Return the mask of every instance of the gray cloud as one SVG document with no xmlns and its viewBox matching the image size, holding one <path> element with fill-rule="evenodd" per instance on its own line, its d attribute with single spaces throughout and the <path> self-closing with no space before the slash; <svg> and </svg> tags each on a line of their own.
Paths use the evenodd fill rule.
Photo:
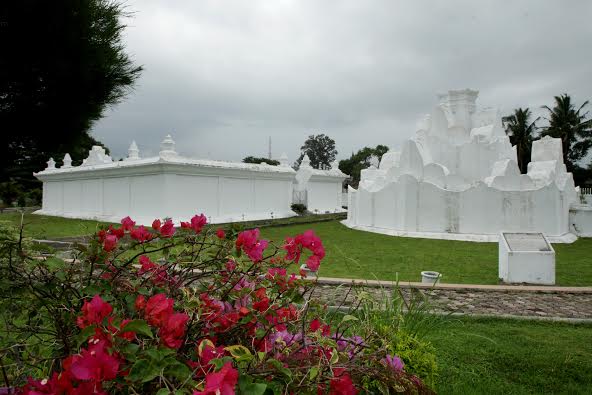
<svg viewBox="0 0 592 395">
<path fill-rule="evenodd" d="M 123 156 L 131 140 L 135 139 L 144 153 L 156 153 L 163 136 L 172 132 L 180 152 L 193 156 L 237 161 L 248 155 L 266 155 L 268 135 L 272 137 L 274 156 L 286 152 L 293 161 L 307 135 L 322 132 L 334 138 L 341 158 L 366 145 L 386 144 L 395 147 L 414 134 L 416 121 L 433 106 L 436 92 L 467 87 L 481 90 L 479 102 L 483 106 L 497 105 L 506 113 L 518 106 L 535 108 L 552 103 L 552 96 L 567 92 L 579 103 L 592 97 L 592 54 L 590 50 L 592 3 L 587 1 L 441 1 L 435 2 L 403 1 L 286 1 L 189 1 L 134 0 L 128 2 L 129 10 L 136 12 L 126 31 L 127 50 L 146 68 L 136 88 L 126 101 L 106 112 L 106 116 L 94 126 L 93 134 L 111 148 L 115 157 Z"/>
</svg>

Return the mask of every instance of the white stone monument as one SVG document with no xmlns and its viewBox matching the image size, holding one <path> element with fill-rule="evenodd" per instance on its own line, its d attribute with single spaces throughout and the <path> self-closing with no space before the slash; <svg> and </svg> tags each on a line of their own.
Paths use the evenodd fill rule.
<svg viewBox="0 0 592 395">
<path fill-rule="evenodd" d="M 555 285 L 555 251 L 542 233 L 521 233 L 501 232 L 499 239 L 499 277 L 503 282 L 510 283 L 521 283 L 551 285 Z"/>
<path fill-rule="evenodd" d="M 344 223 L 351 228 L 401 236 L 480 241 L 497 241 L 500 231 L 542 232 L 554 242 L 573 242 L 577 237 L 570 232 L 569 211 L 576 198 L 572 174 L 567 172 L 562 159 L 561 140 L 546 137 L 533 143 L 532 160 L 528 167 L 528 174 L 520 174 L 516 159 L 516 153 L 504 131 L 500 115 L 494 108 L 478 109 L 476 105 L 477 91 L 467 89 L 450 91 L 438 96 L 438 104 L 420 123 L 415 137 L 405 142 L 399 151 L 390 151 L 383 156 L 378 168 L 373 166 L 362 171 L 358 190 L 348 189 L 348 218 Z"/>
</svg>

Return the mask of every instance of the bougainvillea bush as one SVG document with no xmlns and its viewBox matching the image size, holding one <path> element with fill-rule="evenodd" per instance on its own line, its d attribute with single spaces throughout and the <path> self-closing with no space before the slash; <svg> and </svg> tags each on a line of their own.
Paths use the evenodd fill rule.
<svg viewBox="0 0 592 395">
<path fill-rule="evenodd" d="M 138 226 L 128 216 L 118 225 L 99 230 L 73 260 L 33 257 L 26 253 L 21 238 L 9 242 L 10 256 L 2 263 L 10 294 L 3 303 L 8 318 L 12 317 L 17 340 L 28 347 L 7 347 L 3 369 L 5 378 L 11 377 L 17 393 L 30 395 L 49 394 L 298 394 L 431 393 L 420 378 L 407 371 L 404 361 L 392 351 L 392 334 L 385 337 L 368 325 L 356 325 L 359 318 L 354 314 L 327 314 L 327 306 L 307 297 L 315 283 L 305 279 L 307 273 L 287 273 L 293 263 L 305 264 L 309 270 L 318 271 L 325 255 L 322 241 L 311 231 L 289 237 L 279 246 L 261 239 L 258 229 L 237 231 L 206 226 L 205 215 L 196 215 L 176 229 L 170 219 L 156 220 L 149 226 Z M 25 317 L 16 310 L 27 309 Z M 5 366 L 13 371 L 7 376 Z"/>
</svg>

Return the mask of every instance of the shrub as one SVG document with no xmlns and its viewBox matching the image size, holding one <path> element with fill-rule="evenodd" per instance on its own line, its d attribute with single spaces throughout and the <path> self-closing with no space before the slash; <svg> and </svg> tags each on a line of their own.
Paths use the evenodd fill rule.
<svg viewBox="0 0 592 395">
<path fill-rule="evenodd" d="M 291 205 L 292 212 L 293 211 L 297 213 L 297 214 L 301 215 L 305 213 L 307 209 L 306 205 L 299 203 L 295 203 Z"/>
<path fill-rule="evenodd" d="M 350 314 L 330 318 L 323 304 L 303 298 L 315 284 L 304 279 L 305 273 L 287 274 L 289 265 L 303 261 L 311 270 L 317 270 L 326 254 L 321 241 L 311 230 L 287 239 L 280 247 L 260 238 L 258 229 L 235 232 L 231 229 L 205 228 L 206 216 L 197 215 L 177 229 L 170 219 L 155 220 L 150 227 L 138 226 L 127 216 L 119 226 L 100 229 L 87 246 L 81 246 L 71 261 L 54 257 L 39 259 L 30 255 L 22 238 L 12 231 L 1 249 L 2 307 L 7 325 L 2 342 L 11 380 L 22 385 L 29 374 L 43 379 L 39 380 L 29 377 L 19 391 L 23 394 L 232 394 L 236 391 L 248 394 L 318 393 L 353 394 L 363 391 L 431 393 L 416 375 L 408 373 L 400 358 L 390 352 L 391 339 L 370 327 L 358 326 L 360 333 L 353 333 L 360 319 Z"/>
</svg>

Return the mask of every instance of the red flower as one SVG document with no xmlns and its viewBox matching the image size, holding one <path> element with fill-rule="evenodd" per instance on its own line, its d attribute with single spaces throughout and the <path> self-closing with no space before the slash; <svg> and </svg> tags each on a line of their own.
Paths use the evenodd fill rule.
<svg viewBox="0 0 592 395">
<path fill-rule="evenodd" d="M 315 320 L 311 321 L 310 326 L 309 326 L 311 331 L 317 331 L 321 326 L 321 322 L 317 319 L 313 319 Z"/>
<path fill-rule="evenodd" d="M 220 239 L 224 239 L 226 236 L 226 234 L 224 230 L 220 228 L 216 230 L 216 236 Z"/>
<path fill-rule="evenodd" d="M 121 323 L 119 332 L 117 336 L 124 339 L 129 341 L 133 341 L 136 337 L 136 333 L 132 331 L 126 331 L 125 328 L 126 324 L 127 324 L 132 321 L 129 319 L 124 319 Z"/>
<path fill-rule="evenodd" d="M 121 220 L 122 228 L 125 231 L 130 231 L 134 228 L 135 224 L 135 222 L 128 216 Z"/>
<path fill-rule="evenodd" d="M 142 225 L 137 228 L 133 229 L 130 234 L 131 238 L 138 241 L 139 243 L 143 243 L 152 239 L 152 234 Z"/>
<path fill-rule="evenodd" d="M 175 230 L 173 222 L 171 219 L 167 219 L 160 229 L 160 233 L 163 238 L 168 238 L 173 236 L 175 232 Z"/>
<path fill-rule="evenodd" d="M 112 380 L 116 378 L 120 363 L 117 358 L 107 353 L 104 342 L 100 342 L 95 345 L 91 346 L 87 349 L 82 349 L 81 354 L 72 357 L 70 369 L 72 376 L 78 380 L 87 381 L 92 381 L 100 383 L 106 380 Z"/>
<path fill-rule="evenodd" d="M 125 235 L 123 227 L 119 228 L 114 228 L 113 225 L 110 225 L 109 228 L 109 234 L 110 234 L 117 237 L 118 241 L 120 239 Z"/>
<path fill-rule="evenodd" d="M 198 348 L 198 352 L 200 363 L 203 367 L 207 366 L 212 359 L 220 358 L 225 355 L 224 347 L 222 346 L 215 347 L 215 344 L 210 345 L 210 341 L 202 340 Z M 202 345 L 203 342 L 207 342 Z"/>
<path fill-rule="evenodd" d="M 318 270 L 320 266 L 320 260 L 318 256 L 316 255 L 312 255 L 307 259 L 306 264 L 306 265 L 311 271 L 315 272 L 318 271 Z"/>
<path fill-rule="evenodd" d="M 258 262 L 262 260 L 262 255 L 264 250 L 268 245 L 268 240 L 259 240 L 259 236 L 260 234 L 259 229 L 252 229 L 254 230 L 249 230 L 239 233 L 238 237 L 235 243 L 237 250 L 241 248 L 249 257 L 253 262 Z"/>
<path fill-rule="evenodd" d="M 114 250 L 117 246 L 118 239 L 117 236 L 109 234 L 110 235 L 106 235 L 104 240 L 103 249 L 107 252 Z"/>
<path fill-rule="evenodd" d="M 143 255 L 139 257 L 139 262 L 141 266 L 142 267 L 138 270 L 138 274 L 141 275 L 145 273 L 150 272 L 156 269 L 157 269 L 158 265 L 157 265 L 153 262 L 152 262 L 148 256 Z"/>
<path fill-rule="evenodd" d="M 194 391 L 193 395 L 235 395 L 235 388 L 238 381 L 238 377 L 239 375 L 237 370 L 233 368 L 231 363 L 227 362 L 218 372 L 210 373 L 206 375 L 206 383 L 204 391 Z"/>
<path fill-rule="evenodd" d="M 82 329 L 90 325 L 98 325 L 102 324 L 103 319 L 110 315 L 113 309 L 111 305 L 103 301 L 99 295 L 95 295 L 92 299 L 90 303 L 88 301 L 84 301 L 82 309 L 83 316 L 77 318 L 77 325 Z"/>
<path fill-rule="evenodd" d="M 191 229 L 191 223 L 189 222 L 183 222 L 183 220 L 180 224 L 182 229 Z"/>
<path fill-rule="evenodd" d="M 207 223 L 207 219 L 205 215 L 203 214 L 198 215 L 200 216 L 196 215 L 191 218 L 191 227 L 195 232 L 197 234 L 201 232 L 203 228 Z"/>
<path fill-rule="evenodd" d="M 348 373 L 342 368 L 333 368 L 334 376 L 330 381 L 330 395 L 356 395 L 358 392 L 354 385 L 352 380 Z"/>
<path fill-rule="evenodd" d="M 155 219 L 152 224 L 152 228 L 155 230 L 159 230 L 161 227 L 161 221 L 159 219 Z"/>
<path fill-rule="evenodd" d="M 185 333 L 185 326 L 190 317 L 186 313 L 173 313 L 164 324 L 160 327 L 159 336 L 164 345 L 168 347 L 177 349 L 183 344 Z"/>
<path fill-rule="evenodd" d="M 174 300 L 167 298 L 165 294 L 157 294 L 148 299 L 145 309 L 145 316 L 148 322 L 152 325 L 160 327 L 165 324 L 168 319 L 174 312 L 173 308 Z"/>
<path fill-rule="evenodd" d="M 144 296 L 143 295 L 139 295 L 136 299 L 135 302 L 135 306 L 136 310 L 141 311 L 142 309 L 143 311 L 146 306 L 146 300 Z"/>
</svg>

